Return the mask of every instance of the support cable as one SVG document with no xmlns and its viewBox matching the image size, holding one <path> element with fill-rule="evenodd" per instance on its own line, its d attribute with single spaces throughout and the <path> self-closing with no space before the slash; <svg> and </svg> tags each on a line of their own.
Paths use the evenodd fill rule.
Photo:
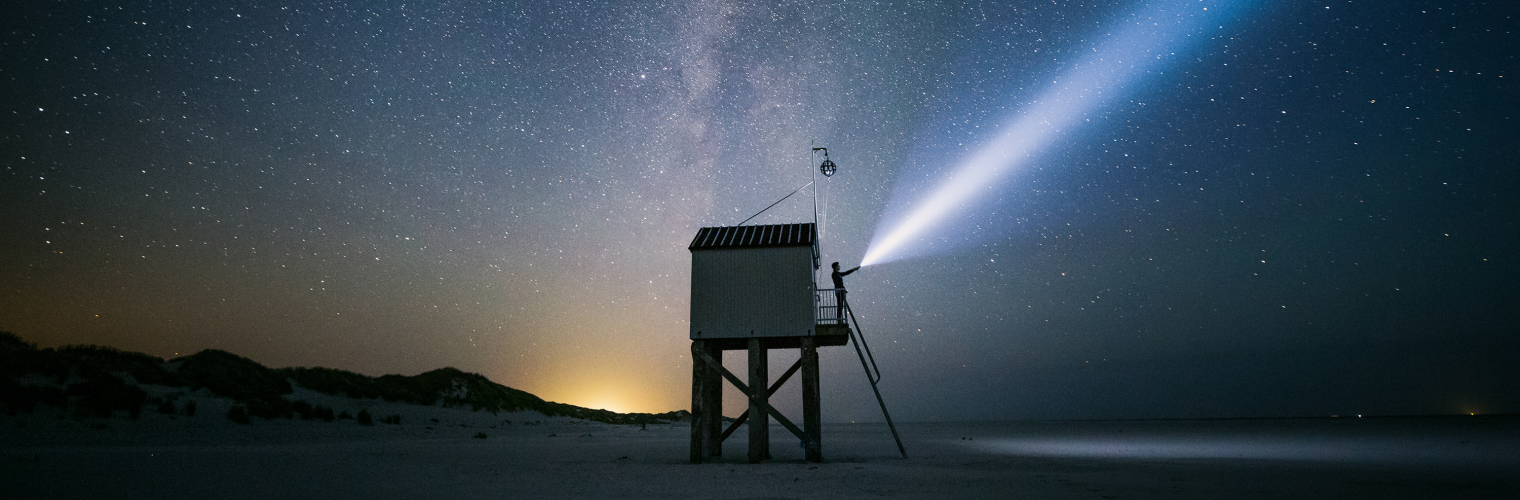
<svg viewBox="0 0 1520 500">
<path fill-rule="evenodd" d="M 788 198 L 797 192 L 813 184 L 813 181 L 798 188 L 792 192 L 785 196 L 758 212 L 736 225 L 737 226 L 741 226 L 745 223 L 754 218 Z"/>
</svg>

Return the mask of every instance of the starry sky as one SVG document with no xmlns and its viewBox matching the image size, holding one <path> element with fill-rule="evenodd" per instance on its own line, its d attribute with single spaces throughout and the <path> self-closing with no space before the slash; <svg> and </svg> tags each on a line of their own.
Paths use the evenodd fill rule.
<svg viewBox="0 0 1520 500">
<path fill-rule="evenodd" d="M 884 373 L 881 390 L 898 421 L 1520 413 L 1520 267 L 1516 264 L 1520 141 L 1516 7 L 1506 2 L 1332 1 L 729 2 L 298 2 L 30 2 L 12 7 L 0 26 L 0 328 L 42 345 L 101 344 L 168 357 L 221 348 L 272 366 L 326 366 L 375 375 L 457 367 L 554 401 L 620 411 L 660 412 L 689 407 L 689 242 L 700 227 L 736 224 L 811 180 L 811 147 L 827 147 L 840 172 L 825 183 L 823 261 L 855 266 L 874 238 L 966 158 L 993 140 L 1086 56 L 1137 41 L 1113 39 L 1124 27 L 1150 23 L 1178 38 L 1091 108 L 1078 110 L 1032 156 L 923 239 L 929 251 L 864 268 L 848 278 L 853 306 Z M 822 352 L 825 421 L 881 420 L 853 351 L 843 346 Z M 807 189 L 750 221 L 754 225 L 812 221 L 812 192 Z M 1212 8 L 1207 26 L 1168 28 L 1195 9 Z M 778 395 L 783 412 L 796 412 L 794 384 Z M 784 370 L 797 355 L 777 352 L 771 373 Z M 726 414 L 743 411 L 730 390 Z"/>
</svg>

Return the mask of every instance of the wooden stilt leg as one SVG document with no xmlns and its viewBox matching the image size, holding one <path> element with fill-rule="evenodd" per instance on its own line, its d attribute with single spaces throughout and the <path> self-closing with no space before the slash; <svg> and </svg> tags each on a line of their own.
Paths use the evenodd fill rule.
<svg viewBox="0 0 1520 500">
<path fill-rule="evenodd" d="M 707 347 L 708 356 L 716 365 L 710 363 L 704 383 L 704 396 L 706 400 L 704 407 L 710 410 L 706 421 L 707 453 L 709 457 L 722 457 L 722 398 L 724 382 L 722 376 L 722 364 L 723 354 L 721 348 L 714 344 Z"/>
<path fill-rule="evenodd" d="M 748 425 L 749 437 L 748 459 L 750 463 L 758 463 L 769 457 L 768 448 L 769 441 L 768 437 L 769 417 L 767 410 L 768 404 L 768 361 L 767 350 L 759 338 L 749 338 L 748 351 L 750 401 L 749 412 L 750 417 Z"/>
<path fill-rule="evenodd" d="M 704 462 L 708 456 L 707 450 L 710 437 L 707 432 L 707 414 L 711 411 L 706 409 L 706 383 L 710 378 L 707 373 L 709 369 L 701 354 L 706 347 L 704 340 L 694 340 L 691 345 L 693 366 L 691 412 L 690 462 L 695 464 Z"/>
<path fill-rule="evenodd" d="M 806 438 L 804 443 L 806 460 L 810 462 L 822 462 L 821 443 L 821 404 L 819 366 L 815 338 L 811 337 L 801 338 L 802 404 L 804 431 Z"/>
</svg>

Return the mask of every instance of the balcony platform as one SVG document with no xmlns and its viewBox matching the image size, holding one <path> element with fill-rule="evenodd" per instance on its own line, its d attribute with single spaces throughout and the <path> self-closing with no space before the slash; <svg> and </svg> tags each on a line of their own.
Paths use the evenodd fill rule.
<svg viewBox="0 0 1520 500">
<path fill-rule="evenodd" d="M 847 325 L 837 324 L 828 324 L 824 325 L 815 325 L 816 330 L 813 336 L 818 347 L 847 345 L 850 335 L 850 330 Z M 764 349 L 794 349 L 801 348 L 801 340 L 804 336 L 791 336 L 789 337 L 758 337 Z M 748 350 L 748 338 L 711 338 L 706 340 L 710 346 L 714 346 L 722 350 Z"/>
</svg>

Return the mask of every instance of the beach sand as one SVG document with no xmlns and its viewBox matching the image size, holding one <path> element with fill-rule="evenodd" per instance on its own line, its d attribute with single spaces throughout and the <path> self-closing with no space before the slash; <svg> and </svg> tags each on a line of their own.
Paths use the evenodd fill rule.
<svg viewBox="0 0 1520 500">
<path fill-rule="evenodd" d="M 599 498 L 1168 498 L 1513 498 L 1519 488 L 1520 418 L 1482 418 L 946 423 L 898 425 L 911 458 L 901 459 L 885 424 L 825 424 L 824 463 L 806 463 L 795 439 L 781 427 L 771 429 L 773 461 L 748 465 L 743 430 L 725 443 L 724 457 L 705 464 L 687 464 L 689 424 L 619 426 L 525 413 L 503 414 L 337 398 L 320 401 L 340 410 L 368 409 L 374 416 L 402 415 L 401 425 L 254 418 L 251 426 L 225 420 L 226 405 L 206 396 L 196 417 L 144 413 L 138 418 L 62 418 L 56 411 L 0 417 L 0 478 L 5 498 Z"/>
</svg>

